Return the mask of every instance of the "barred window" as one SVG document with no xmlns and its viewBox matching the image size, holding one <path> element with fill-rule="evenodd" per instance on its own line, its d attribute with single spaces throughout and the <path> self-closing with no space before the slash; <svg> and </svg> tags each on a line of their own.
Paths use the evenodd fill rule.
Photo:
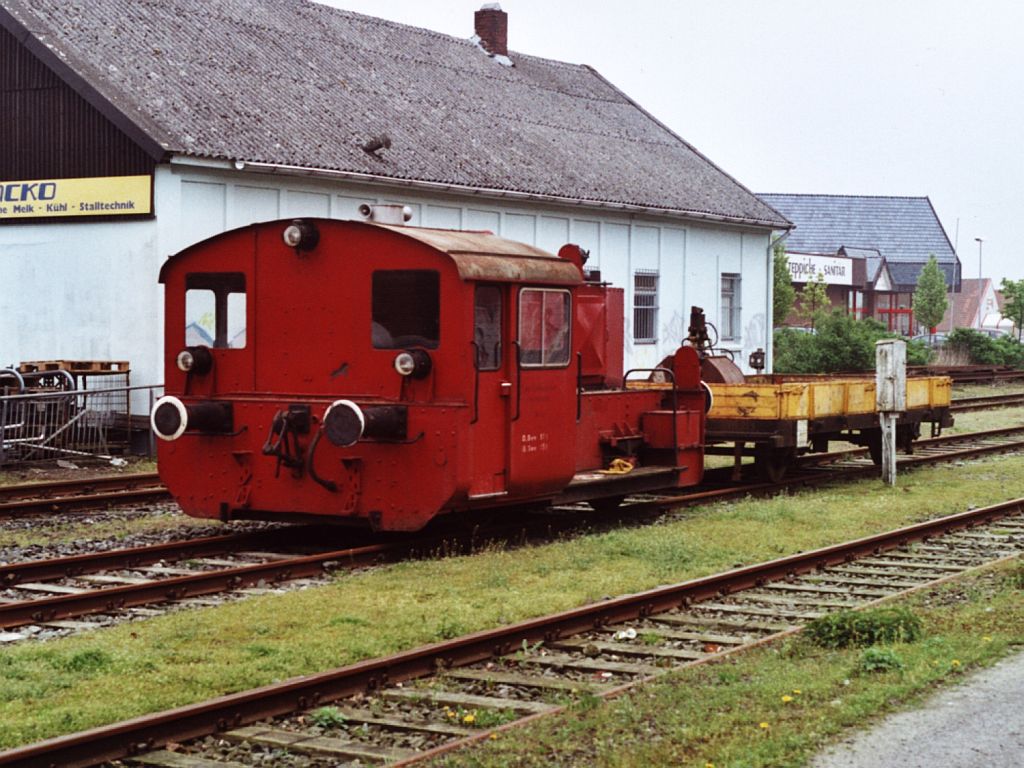
<svg viewBox="0 0 1024 768">
<path fill-rule="evenodd" d="M 659 277 L 657 272 L 640 270 L 634 273 L 633 320 L 633 334 L 635 343 L 655 343 L 657 339 L 658 281 Z"/>
<path fill-rule="evenodd" d="M 721 315 L 720 340 L 739 340 L 741 336 L 741 311 L 740 274 L 722 274 L 721 281 Z"/>
</svg>

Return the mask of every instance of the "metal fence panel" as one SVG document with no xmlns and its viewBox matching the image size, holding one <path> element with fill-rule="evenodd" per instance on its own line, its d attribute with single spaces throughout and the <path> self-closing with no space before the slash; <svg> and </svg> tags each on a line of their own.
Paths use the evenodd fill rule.
<svg viewBox="0 0 1024 768">
<path fill-rule="evenodd" d="M 27 394 L 0 396 L 0 466 L 59 458 L 92 458 L 107 460 L 128 451 L 133 429 L 145 429 L 146 417 L 140 413 L 134 419 L 131 411 L 132 391 L 150 395 L 150 401 L 161 387 L 111 387 L 95 389 L 41 392 Z"/>
</svg>

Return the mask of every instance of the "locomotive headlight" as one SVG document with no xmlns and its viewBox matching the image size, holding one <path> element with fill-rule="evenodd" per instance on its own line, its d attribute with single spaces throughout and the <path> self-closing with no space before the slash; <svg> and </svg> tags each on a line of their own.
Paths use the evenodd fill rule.
<svg viewBox="0 0 1024 768">
<path fill-rule="evenodd" d="M 193 369 L 195 361 L 193 354 L 187 349 L 179 353 L 176 359 L 176 363 L 179 370 L 187 373 Z"/>
<path fill-rule="evenodd" d="M 394 367 L 397 373 L 404 377 L 410 376 L 417 379 L 426 377 L 432 369 L 432 362 L 428 353 L 420 348 L 399 353 L 394 360 Z"/>
<path fill-rule="evenodd" d="M 415 360 L 410 352 L 403 352 L 396 356 L 394 363 L 395 370 L 402 376 L 409 376 L 415 371 Z"/>
<path fill-rule="evenodd" d="M 213 363 L 213 358 L 209 348 L 202 346 L 191 346 L 180 352 L 176 359 L 176 365 L 183 373 L 205 374 L 211 370 Z"/>
<path fill-rule="evenodd" d="M 319 240 L 319 233 L 316 225 L 312 222 L 301 219 L 296 219 L 284 229 L 282 235 L 284 243 L 288 246 L 300 250 L 312 250 L 317 244 Z"/>
</svg>

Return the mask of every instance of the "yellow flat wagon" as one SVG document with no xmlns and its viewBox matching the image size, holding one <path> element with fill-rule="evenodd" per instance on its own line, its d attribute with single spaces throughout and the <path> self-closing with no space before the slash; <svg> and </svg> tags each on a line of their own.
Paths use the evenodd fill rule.
<svg viewBox="0 0 1024 768">
<path fill-rule="evenodd" d="M 710 453 L 727 453 L 737 458 L 753 453 L 759 472 L 767 479 L 778 479 L 797 453 L 805 451 L 827 451 L 829 440 L 841 440 L 867 446 L 874 460 L 880 459 L 881 435 L 875 402 L 876 388 L 874 377 L 840 376 L 802 376 L 772 375 L 747 377 L 742 383 L 709 384 L 713 400 L 708 416 L 707 433 Z M 906 394 L 907 410 L 899 416 L 896 439 L 902 451 L 911 452 L 913 440 L 920 435 L 920 423 L 930 423 L 933 435 L 950 425 L 951 379 L 945 376 L 908 378 Z"/>
</svg>

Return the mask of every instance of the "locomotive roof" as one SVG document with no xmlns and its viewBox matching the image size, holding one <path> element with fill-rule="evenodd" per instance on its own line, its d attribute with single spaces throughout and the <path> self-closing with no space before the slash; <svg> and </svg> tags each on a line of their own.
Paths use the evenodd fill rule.
<svg viewBox="0 0 1024 768">
<path fill-rule="evenodd" d="M 499 237 L 489 232 L 448 230 L 389 225 L 360 221 L 346 221 L 328 220 L 330 225 L 345 225 L 383 230 L 424 244 L 446 255 L 451 259 L 463 280 L 574 285 L 582 282 L 582 277 L 577 267 L 571 262 L 534 246 Z M 160 271 L 160 283 L 165 281 L 166 271 L 182 255 L 243 230 L 277 224 L 284 228 L 292 219 L 251 225 L 220 234 L 189 247 L 169 258 Z"/>
<path fill-rule="evenodd" d="M 467 280 L 510 282 L 532 282 L 566 284 L 582 283 L 582 277 L 574 264 L 548 252 L 527 244 L 502 238 L 488 232 L 447 230 L 370 224 L 419 241 L 447 254 L 454 262 L 462 279 Z"/>
<path fill-rule="evenodd" d="M 300 0 L 193 0 L 65 2 L 61 0 L 0 0 L 0 24 L 105 116 L 153 156 L 165 159 L 175 155 L 268 165 L 286 170 L 324 170 L 348 178 L 618 209 L 655 212 L 761 228 L 789 228 L 786 219 L 591 68 L 512 52 L 507 67 L 468 40 Z M 369 141 L 387 134 L 389 146 L 371 152 Z"/>
</svg>

